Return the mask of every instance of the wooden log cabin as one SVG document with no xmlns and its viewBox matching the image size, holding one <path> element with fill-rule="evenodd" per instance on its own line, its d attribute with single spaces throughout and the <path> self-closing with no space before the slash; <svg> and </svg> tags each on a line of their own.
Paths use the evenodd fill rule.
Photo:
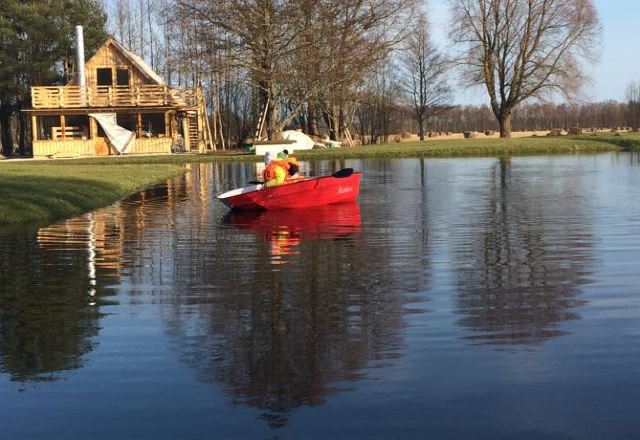
<svg viewBox="0 0 640 440">
<path fill-rule="evenodd" d="M 77 77 L 66 86 L 41 86 L 31 87 L 32 108 L 26 111 L 31 116 L 33 157 L 101 156 L 119 153 L 107 136 L 103 127 L 92 114 L 114 114 L 118 126 L 135 133 L 135 139 L 129 145 L 125 153 L 168 153 L 178 151 L 194 151 L 201 152 L 214 148 L 207 120 L 205 103 L 201 89 L 169 87 L 142 59 L 110 37 L 104 44 L 85 64 L 86 87 L 79 87 Z"/>
</svg>

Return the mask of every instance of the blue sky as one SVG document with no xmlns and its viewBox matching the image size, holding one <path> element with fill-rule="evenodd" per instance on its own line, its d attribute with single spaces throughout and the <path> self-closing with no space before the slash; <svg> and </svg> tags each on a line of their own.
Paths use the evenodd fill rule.
<svg viewBox="0 0 640 440">
<path fill-rule="evenodd" d="M 601 56 L 599 62 L 592 66 L 584 66 L 590 74 L 593 82 L 585 87 L 581 99 L 588 101 L 599 101 L 613 99 L 624 102 L 626 88 L 631 81 L 640 82 L 640 0 L 594 0 L 603 27 Z M 448 15 L 448 0 L 427 0 L 427 13 L 432 26 L 432 33 L 435 41 L 445 50 L 447 45 Z M 470 103 L 475 104 L 483 103 L 487 100 L 481 90 L 462 90 L 456 85 L 455 104 L 462 104 Z"/>
</svg>

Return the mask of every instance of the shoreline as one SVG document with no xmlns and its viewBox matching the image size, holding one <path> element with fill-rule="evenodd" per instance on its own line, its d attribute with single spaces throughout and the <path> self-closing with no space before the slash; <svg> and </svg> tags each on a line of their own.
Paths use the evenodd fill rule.
<svg viewBox="0 0 640 440">
<path fill-rule="evenodd" d="M 188 171 L 183 165 L 189 163 L 224 162 L 260 162 L 262 157 L 242 152 L 226 152 L 214 154 L 194 155 L 187 154 L 167 155 L 117 156 L 105 158 L 2 160 L 0 164 L 0 227 L 6 229 L 24 224 L 44 225 L 106 206 L 141 190 Z M 443 158 L 553 155 L 635 151 L 640 151 L 640 133 L 617 135 L 607 133 L 595 135 L 588 134 L 579 136 L 513 138 L 509 139 L 456 139 L 401 142 L 386 144 L 299 151 L 294 154 L 300 160 L 323 160 L 373 158 Z"/>
</svg>

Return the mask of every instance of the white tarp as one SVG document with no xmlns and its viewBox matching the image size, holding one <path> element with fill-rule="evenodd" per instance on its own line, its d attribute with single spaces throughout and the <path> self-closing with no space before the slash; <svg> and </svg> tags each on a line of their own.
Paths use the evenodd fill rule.
<svg viewBox="0 0 640 440">
<path fill-rule="evenodd" d="M 289 147 L 292 150 L 299 150 L 312 149 L 315 143 L 312 138 L 300 131 L 296 130 L 288 130 L 283 132 L 283 139 L 288 140 L 295 141 L 295 143 Z"/>
<path fill-rule="evenodd" d="M 121 154 L 125 153 L 127 149 L 133 142 L 135 138 L 135 133 L 117 125 L 116 114 L 114 113 L 93 113 L 88 116 L 95 118 L 99 124 L 100 124 L 108 138 L 110 143 L 117 152 Z"/>
</svg>

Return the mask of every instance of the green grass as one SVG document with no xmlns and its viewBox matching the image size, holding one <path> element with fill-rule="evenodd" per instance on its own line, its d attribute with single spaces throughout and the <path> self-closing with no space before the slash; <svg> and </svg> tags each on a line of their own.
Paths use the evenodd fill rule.
<svg viewBox="0 0 640 440">
<path fill-rule="evenodd" d="M 352 158 L 388 157 L 465 157 L 510 155 L 514 156 L 560 154 L 589 153 L 630 150 L 640 151 L 640 134 L 635 133 L 616 136 L 610 134 L 552 137 L 534 137 L 505 139 L 487 138 L 439 140 L 430 140 L 422 142 L 405 142 L 380 145 L 367 145 L 354 148 L 344 148 L 332 150 L 315 150 L 296 152 L 296 157 L 301 159 Z"/>
<path fill-rule="evenodd" d="M 101 157 L 90 157 L 70 159 L 58 159 L 34 160 L 29 163 L 42 164 L 58 166 L 95 165 L 152 165 L 182 164 L 208 162 L 255 162 L 262 161 L 262 157 L 247 153 L 243 150 L 232 150 L 225 152 L 221 152 L 210 154 L 178 154 L 146 155 L 132 156 L 128 155 Z"/>
<path fill-rule="evenodd" d="M 355 148 L 323 149 L 299 151 L 295 153 L 296 157 L 303 160 L 383 157 L 384 158 L 417 157 L 468 157 L 512 155 L 516 156 L 605 152 L 610 151 L 640 151 L 640 133 L 626 133 L 618 135 L 610 133 L 600 133 L 577 136 L 513 138 L 509 139 L 484 138 L 468 139 L 446 139 L 359 146 Z M 261 162 L 261 157 L 238 150 L 208 154 L 189 154 L 126 156 L 47 161 L 38 162 L 56 165 L 111 165 L 134 164 L 180 164 L 198 162 Z"/>
<path fill-rule="evenodd" d="M 67 218 L 107 205 L 141 189 L 183 172 L 183 168 L 173 164 L 149 165 L 136 165 L 124 164 L 120 166 L 88 165 L 58 166 L 34 162 L 21 161 L 0 164 L 0 225 L 28 225 L 32 224 L 37 225 L 49 223 L 58 219 Z"/>
<path fill-rule="evenodd" d="M 625 151 L 640 152 L 640 132 L 636 132 L 634 133 L 628 133 L 620 134 L 610 133 L 586 134 L 579 137 L 581 140 L 597 142 L 606 142 L 615 145 Z"/>
<path fill-rule="evenodd" d="M 44 224 L 58 219 L 71 217 L 109 204 L 141 189 L 185 171 L 181 164 L 197 162 L 261 162 L 261 157 L 241 152 L 232 151 L 213 154 L 193 155 L 189 154 L 137 156 L 122 156 L 103 158 L 90 158 L 63 160 L 3 161 L 0 165 L 0 225 L 5 229 L 12 224 Z M 300 160 L 357 158 L 446 157 L 560 154 L 590 153 L 613 151 L 640 151 L 640 133 L 629 133 L 617 135 L 611 132 L 567 137 L 539 137 L 504 139 L 486 138 L 397 143 L 325 150 L 307 150 L 294 153 Z"/>
</svg>

